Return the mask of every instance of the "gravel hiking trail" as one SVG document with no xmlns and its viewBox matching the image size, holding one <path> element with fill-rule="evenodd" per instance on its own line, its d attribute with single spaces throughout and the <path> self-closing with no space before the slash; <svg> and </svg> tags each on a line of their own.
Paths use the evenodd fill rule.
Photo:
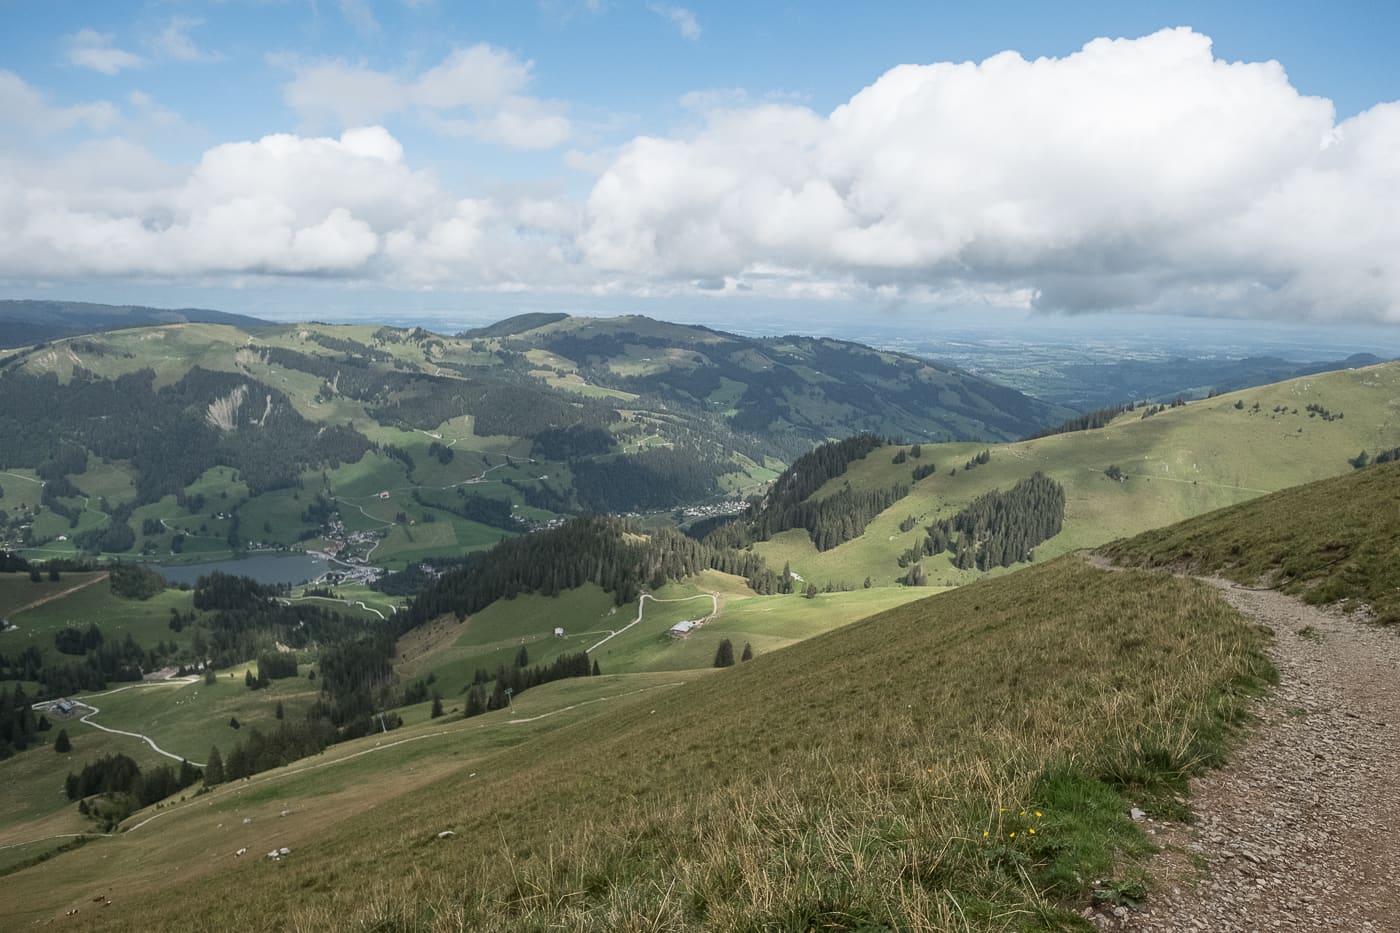
<svg viewBox="0 0 1400 933">
<path fill-rule="evenodd" d="M 1237 610 L 1274 633 L 1267 651 L 1279 671 L 1280 686 L 1253 704 L 1258 721 L 1224 767 L 1191 781 L 1191 825 L 1149 820 L 1143 823 L 1161 849 L 1148 866 L 1155 887 L 1140 912 L 1101 907 L 1089 917 L 1099 928 L 1163 933 L 1303 930 L 1400 931 L 1400 695 L 1400 636 L 1337 610 L 1310 606 L 1275 590 L 1243 588 L 1219 579 L 1208 579 Z"/>
</svg>

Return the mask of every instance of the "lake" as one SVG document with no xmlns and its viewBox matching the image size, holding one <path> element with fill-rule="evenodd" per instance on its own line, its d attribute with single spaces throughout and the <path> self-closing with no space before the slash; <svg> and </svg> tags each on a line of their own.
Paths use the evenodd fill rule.
<svg viewBox="0 0 1400 933">
<path fill-rule="evenodd" d="M 169 582 L 194 585 L 198 577 L 215 571 L 252 578 L 261 584 L 294 584 L 317 578 L 329 568 L 326 558 L 304 554 L 278 554 L 259 554 L 241 558 L 194 564 L 168 565 L 153 565 Z"/>
</svg>

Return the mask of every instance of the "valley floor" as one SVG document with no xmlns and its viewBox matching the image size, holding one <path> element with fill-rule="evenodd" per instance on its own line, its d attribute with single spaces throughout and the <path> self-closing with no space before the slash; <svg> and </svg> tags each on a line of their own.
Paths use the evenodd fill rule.
<svg viewBox="0 0 1400 933">
<path fill-rule="evenodd" d="M 1395 844 L 1400 820 L 1400 636 L 1334 609 L 1318 609 L 1277 591 L 1248 589 L 1215 579 L 1230 604 L 1274 633 L 1269 652 L 1281 678 L 1278 689 L 1259 703 L 1260 723 L 1225 769 L 1209 772 L 1192 782 L 1193 825 L 1159 823 L 1150 827 L 1164 847 L 1149 869 L 1158 887 L 1141 913 L 1129 914 L 1120 928 L 1135 931 L 1349 930 L 1393 930 L 1400 924 L 1400 849 Z M 1099 916 L 1102 928 L 1118 928 L 1117 921 Z"/>
</svg>

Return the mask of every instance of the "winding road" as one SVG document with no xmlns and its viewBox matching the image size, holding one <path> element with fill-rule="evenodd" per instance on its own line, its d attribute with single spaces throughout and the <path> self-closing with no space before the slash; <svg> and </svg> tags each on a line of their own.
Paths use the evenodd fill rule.
<svg viewBox="0 0 1400 933">
<path fill-rule="evenodd" d="M 649 600 L 654 602 L 665 603 L 685 602 L 701 598 L 709 598 L 712 602 L 712 612 L 699 621 L 701 625 L 716 616 L 719 612 L 718 593 L 706 593 L 688 597 L 668 599 L 659 599 L 648 594 L 642 594 L 639 601 L 637 618 L 621 629 L 611 632 L 605 637 L 587 649 L 590 654 L 605 643 L 643 621 L 645 603 Z"/>
<path fill-rule="evenodd" d="M 187 677 L 161 681 L 156 681 L 130 685 L 101 693 L 70 700 L 75 705 L 90 710 L 80 718 L 80 722 L 91 727 L 111 734 L 122 735 L 139 739 L 149 745 L 156 753 L 180 762 L 189 761 L 190 764 L 200 768 L 204 767 L 204 763 L 191 760 L 163 749 L 151 738 L 144 734 L 111 728 L 92 721 L 91 717 L 101 712 L 100 708 L 87 701 L 93 699 L 134 689 L 168 686 L 184 686 L 198 681 L 199 677 Z M 48 710 L 51 705 L 51 700 L 32 705 L 34 710 Z"/>
</svg>

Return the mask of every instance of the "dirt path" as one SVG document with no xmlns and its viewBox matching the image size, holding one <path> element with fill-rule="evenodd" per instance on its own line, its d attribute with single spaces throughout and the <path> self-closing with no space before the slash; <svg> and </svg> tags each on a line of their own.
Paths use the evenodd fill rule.
<svg viewBox="0 0 1400 933">
<path fill-rule="evenodd" d="M 1228 766 L 1191 782 L 1195 825 L 1145 823 L 1164 848 L 1149 868 L 1158 888 L 1140 913 L 1131 913 L 1121 926 L 1105 917 L 1098 920 L 1101 927 L 1140 931 L 1228 931 L 1319 930 L 1380 931 L 1400 929 L 1400 755 L 1400 636 L 1335 611 L 1314 608 L 1278 592 L 1244 589 L 1213 579 L 1231 605 L 1274 632 L 1269 654 L 1280 672 L 1280 688 L 1255 706 L 1260 721 Z"/>
<path fill-rule="evenodd" d="M 104 572 L 92 579 L 39 599 L 13 611 L 10 616 L 13 618 L 24 612 L 41 606 L 108 579 L 111 574 Z"/>
<path fill-rule="evenodd" d="M 628 630 L 643 621 L 644 607 L 648 600 L 659 603 L 668 603 L 685 602 L 702 598 L 710 598 L 712 602 L 712 611 L 700 621 L 700 625 L 710 620 L 719 613 L 719 598 L 717 593 L 706 593 L 688 597 L 665 599 L 659 599 L 648 594 L 642 594 L 639 598 L 637 617 L 622 628 L 611 632 L 598 642 L 587 648 L 586 652 L 590 654 L 607 642 Z"/>
</svg>

